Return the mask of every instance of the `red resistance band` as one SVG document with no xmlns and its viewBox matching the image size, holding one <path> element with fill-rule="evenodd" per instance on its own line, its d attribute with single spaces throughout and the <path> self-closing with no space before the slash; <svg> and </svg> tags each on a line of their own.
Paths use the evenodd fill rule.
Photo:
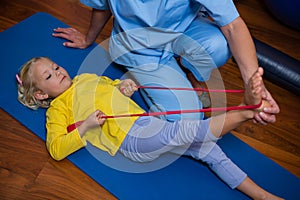
<svg viewBox="0 0 300 200">
<path fill-rule="evenodd" d="M 214 89 L 197 88 L 170 88 L 166 87 L 152 86 L 137 86 L 137 88 L 146 89 L 151 89 L 168 90 L 180 90 L 191 91 L 195 91 L 212 92 L 235 93 L 242 93 L 245 91 L 243 90 L 230 90 Z"/>
<path fill-rule="evenodd" d="M 112 118 L 131 117 L 152 116 L 168 115 L 175 114 L 197 113 L 200 112 L 208 112 L 229 111 L 235 110 L 250 109 L 255 109 L 259 108 L 262 104 L 262 100 L 259 104 L 255 105 L 234 106 L 228 107 L 205 108 L 201 109 L 185 110 L 176 110 L 172 111 L 156 112 L 133 114 L 114 115 L 108 116 L 103 116 L 103 118 L 108 119 Z M 137 86 L 137 88 L 155 89 L 168 90 L 180 90 L 201 91 L 216 92 L 237 93 L 241 93 L 245 91 L 243 90 L 211 90 L 200 88 L 168 88 L 164 87 L 148 86 Z M 67 131 L 70 132 L 72 131 L 82 124 L 83 121 L 79 121 L 73 124 L 72 124 L 67 127 Z"/>
</svg>

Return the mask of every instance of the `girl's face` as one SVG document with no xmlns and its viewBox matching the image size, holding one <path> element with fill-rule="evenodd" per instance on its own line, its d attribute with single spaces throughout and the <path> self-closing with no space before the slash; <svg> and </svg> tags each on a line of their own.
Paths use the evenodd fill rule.
<svg viewBox="0 0 300 200">
<path fill-rule="evenodd" d="M 35 93 L 35 97 L 40 100 L 46 99 L 50 97 L 54 98 L 60 95 L 61 94 L 71 86 L 72 82 L 72 81 L 69 75 L 66 70 L 50 60 L 45 58 L 43 58 L 36 61 L 36 62 L 32 67 L 32 74 L 33 80 L 36 84 L 37 88 L 41 90 Z"/>
</svg>

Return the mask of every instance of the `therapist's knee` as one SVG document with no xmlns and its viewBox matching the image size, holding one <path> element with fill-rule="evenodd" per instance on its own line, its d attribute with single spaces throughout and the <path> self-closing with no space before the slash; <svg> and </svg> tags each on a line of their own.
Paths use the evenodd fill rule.
<svg viewBox="0 0 300 200">
<path fill-rule="evenodd" d="M 190 37 L 182 36 L 178 40 L 174 42 L 173 47 L 175 54 L 181 55 L 184 59 L 191 63 L 198 62 L 202 60 L 206 62 L 207 60 L 211 60 L 214 66 L 219 67 L 225 64 L 231 56 L 231 53 L 226 39 L 220 30 L 209 33 L 212 34 L 201 39 L 195 40 Z"/>
<path fill-rule="evenodd" d="M 222 33 L 221 32 L 219 33 L 214 33 L 211 37 L 211 41 L 207 43 L 209 45 L 205 47 L 204 47 L 215 63 L 216 66 L 219 67 L 225 64 L 231 56 L 231 53 L 229 48 L 228 43 L 226 39 Z"/>
</svg>

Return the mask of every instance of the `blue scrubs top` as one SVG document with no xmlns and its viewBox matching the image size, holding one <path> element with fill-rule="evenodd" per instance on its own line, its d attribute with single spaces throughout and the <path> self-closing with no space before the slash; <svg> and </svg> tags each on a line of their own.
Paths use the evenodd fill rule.
<svg viewBox="0 0 300 200">
<path fill-rule="evenodd" d="M 114 25 L 110 42 L 110 55 L 114 61 L 125 66 L 136 67 L 144 66 L 145 69 L 145 63 L 158 63 L 162 64 L 163 57 L 167 57 L 166 52 L 171 52 L 171 44 L 176 38 L 184 33 L 198 16 L 200 11 L 206 11 L 218 26 L 223 26 L 231 22 L 239 16 L 239 15 L 232 0 L 81 0 L 82 3 L 90 7 L 101 10 L 111 10 L 114 17 Z"/>
</svg>

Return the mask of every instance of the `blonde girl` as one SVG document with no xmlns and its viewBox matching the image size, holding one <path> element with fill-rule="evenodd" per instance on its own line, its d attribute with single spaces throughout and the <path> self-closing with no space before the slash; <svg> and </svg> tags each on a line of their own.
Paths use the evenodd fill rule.
<svg viewBox="0 0 300 200">
<path fill-rule="evenodd" d="M 236 188 L 254 199 L 281 199 L 266 191 L 257 185 L 237 166 L 227 157 L 216 143 L 221 137 L 244 122 L 253 118 L 258 110 L 244 110 L 232 111 L 204 120 L 184 120 L 169 122 L 153 117 L 135 117 L 104 119 L 104 115 L 134 114 L 146 112 L 129 98 L 137 89 L 136 84 L 131 79 L 121 80 L 112 80 L 107 77 L 90 74 L 81 74 L 71 79 L 66 70 L 49 59 L 44 57 L 30 59 L 22 68 L 17 76 L 19 101 L 26 106 L 33 109 L 40 107 L 47 107 L 46 122 L 47 133 L 46 146 L 51 156 L 57 160 L 62 160 L 67 156 L 85 146 L 88 142 L 113 156 L 119 151 L 126 157 L 137 162 L 149 162 L 168 152 L 184 154 L 206 163 L 220 178 L 232 188 Z M 257 104 L 261 102 L 263 84 L 262 79 L 263 71 L 260 67 L 251 77 L 245 91 L 243 104 Z M 67 126 L 81 120 L 83 122 L 68 133 Z"/>
</svg>

